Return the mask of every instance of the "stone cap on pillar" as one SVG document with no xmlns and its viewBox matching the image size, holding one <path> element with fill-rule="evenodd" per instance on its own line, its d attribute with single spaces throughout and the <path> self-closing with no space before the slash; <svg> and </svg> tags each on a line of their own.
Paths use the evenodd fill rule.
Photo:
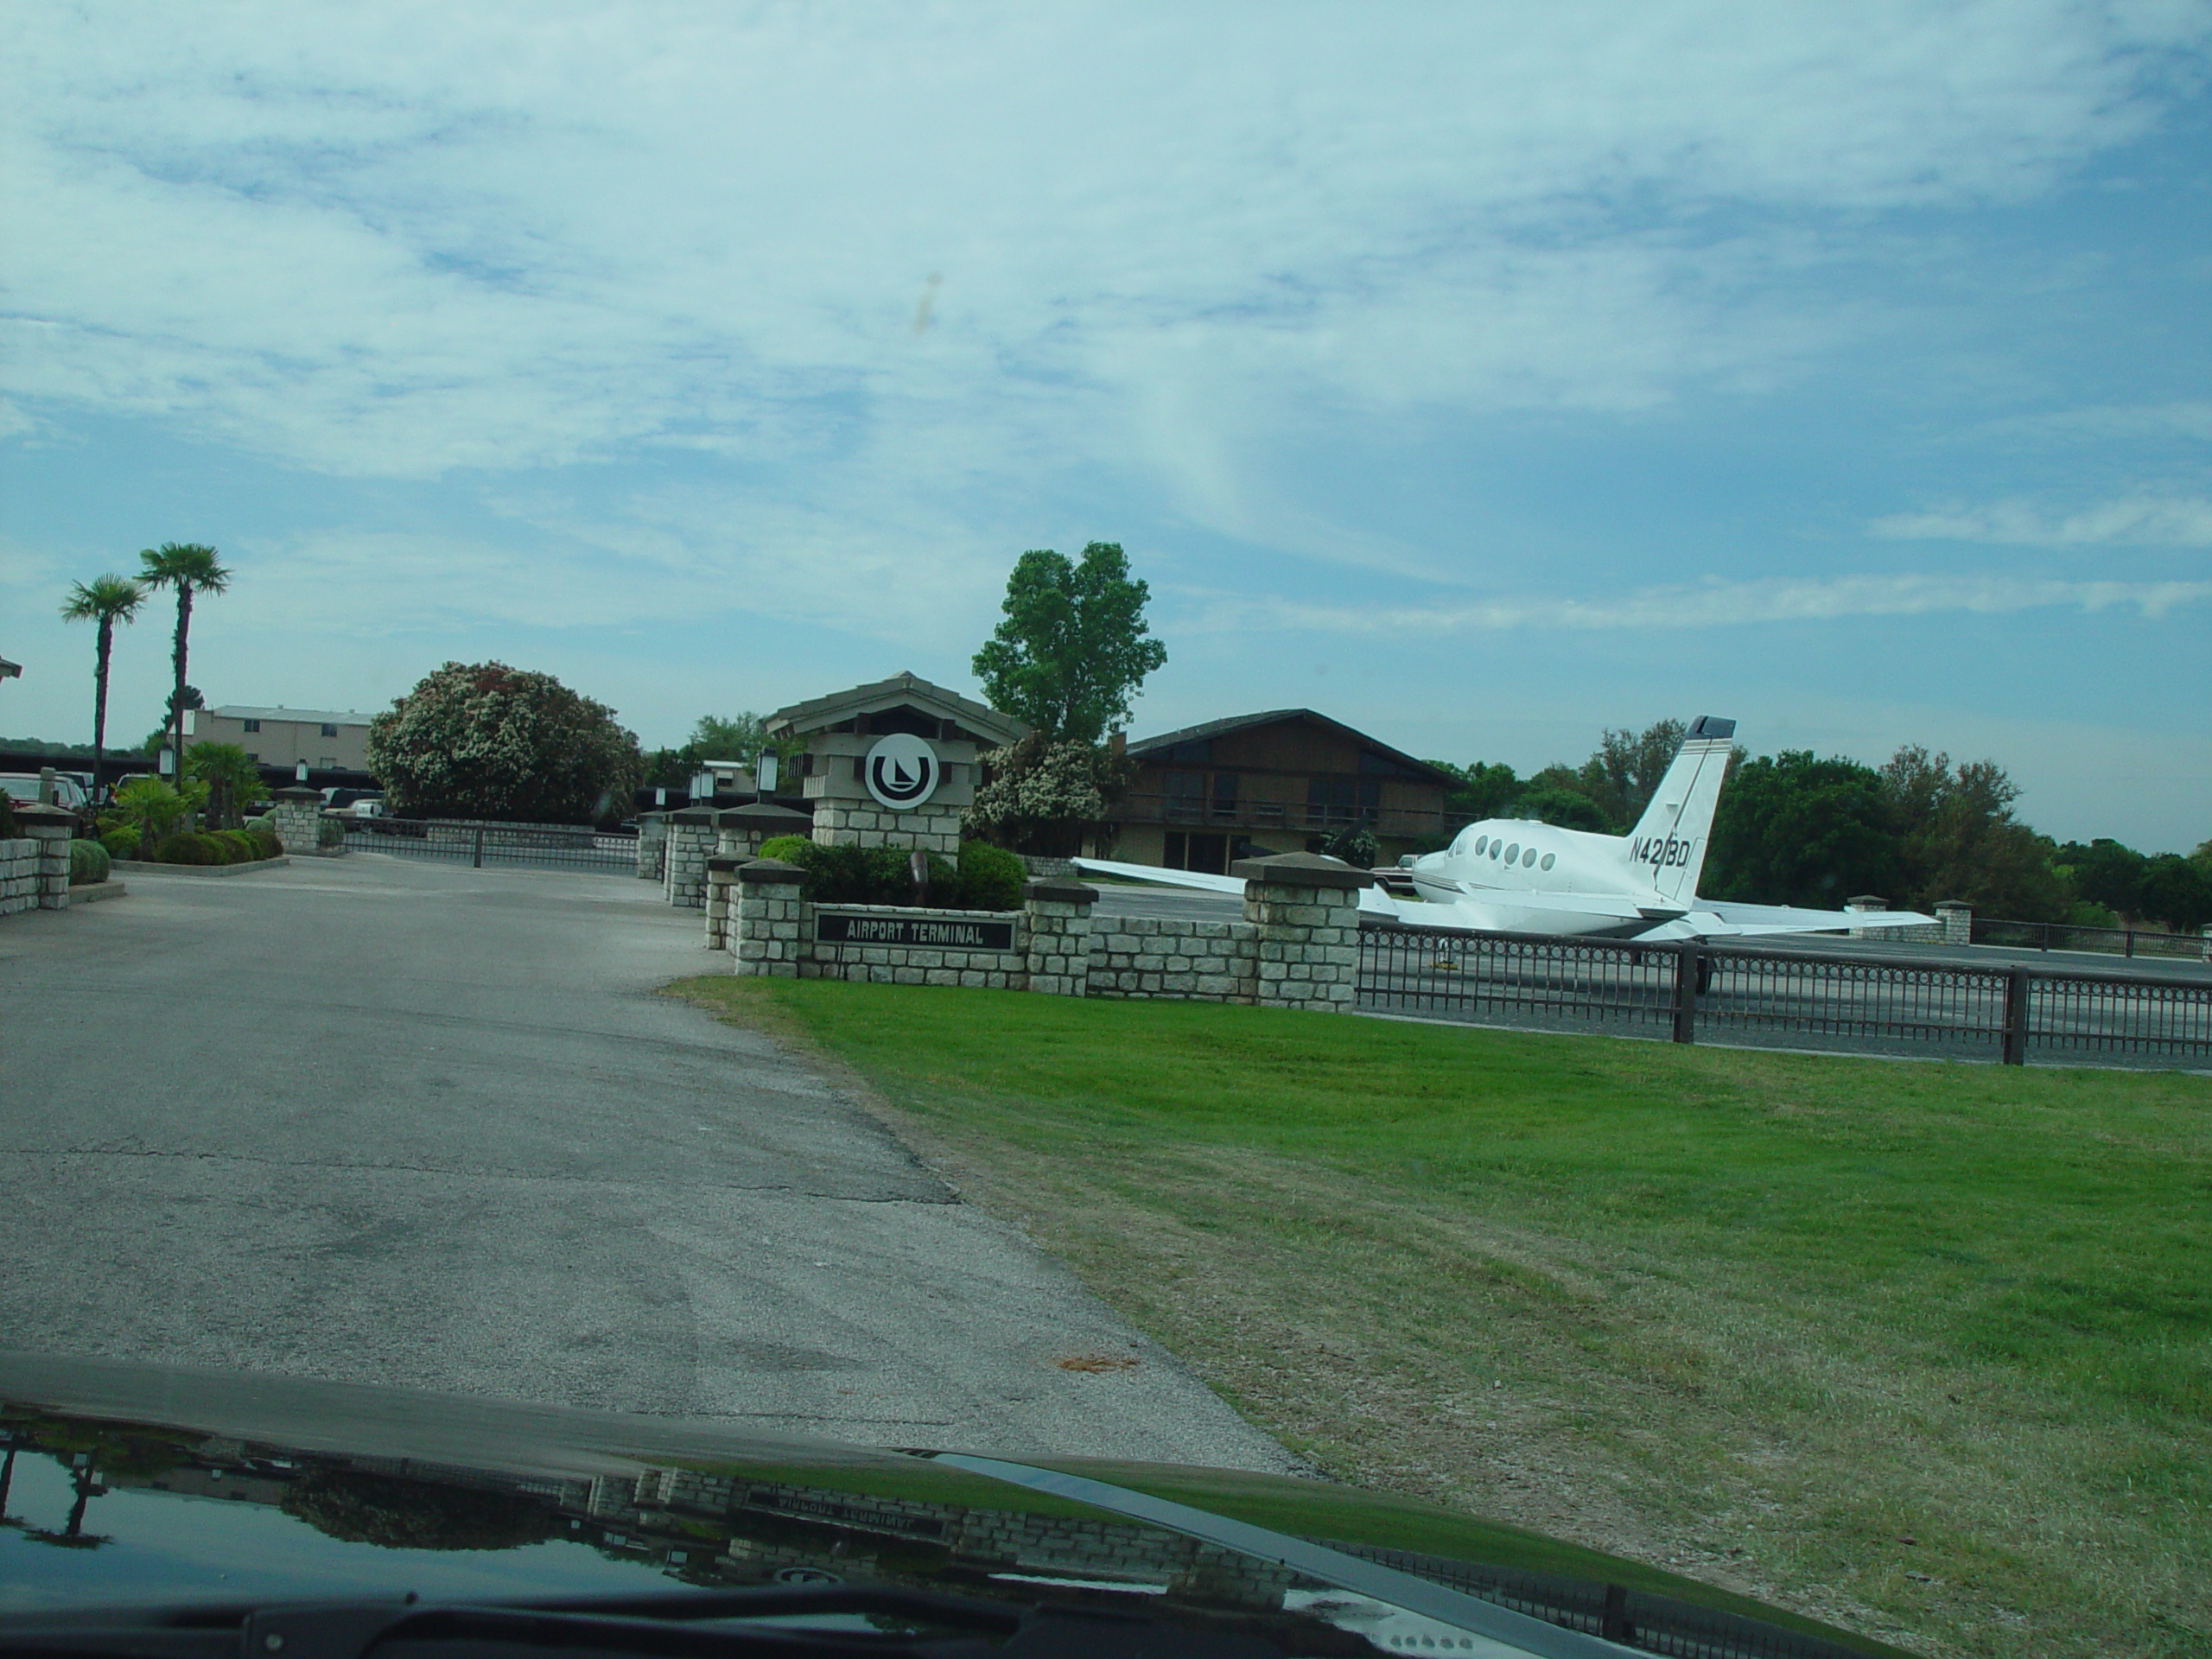
<svg viewBox="0 0 2212 1659">
<path fill-rule="evenodd" d="M 1295 853 L 1238 861 L 1230 866 L 1230 875 L 1249 882 L 1355 891 L 1371 887 L 1375 879 L 1371 872 L 1325 855 L 1307 853 Z"/>
<path fill-rule="evenodd" d="M 779 860 L 758 859 L 740 863 L 736 870 L 737 879 L 746 884 L 798 885 L 805 881 L 807 873 L 798 866 Z"/>
<path fill-rule="evenodd" d="M 1941 914 L 1946 912 L 1971 912 L 1972 906 L 1967 901 L 1954 899 L 1937 901 L 1932 907 L 1936 913 Z"/>
<path fill-rule="evenodd" d="M 272 796 L 277 801 L 303 804 L 309 802 L 321 803 L 324 798 L 321 791 L 302 785 L 296 785 L 275 790 Z"/>
<path fill-rule="evenodd" d="M 12 809 L 14 817 L 24 830 L 35 833 L 56 830 L 68 830 L 75 825 L 77 816 L 67 809 L 55 805 L 30 803 L 13 803 Z"/>
<path fill-rule="evenodd" d="M 1099 896 L 1098 889 L 1083 882 L 1066 878 L 1046 877 L 1032 879 L 1024 882 L 1021 892 L 1024 901 L 1043 901 L 1088 905 L 1094 904 Z"/>
<path fill-rule="evenodd" d="M 1886 911 L 1889 907 L 1888 900 L 1885 897 L 1878 895 L 1859 895 L 1846 899 L 1845 905 L 1846 910 L 1860 911 Z"/>
<path fill-rule="evenodd" d="M 748 861 L 739 855 L 716 854 L 707 858 L 705 868 L 711 874 L 727 874 L 736 870 Z"/>
<path fill-rule="evenodd" d="M 715 822 L 717 815 L 715 809 L 701 807 L 688 807 L 669 812 L 666 816 L 670 823 L 699 826 L 711 826 Z"/>
<path fill-rule="evenodd" d="M 784 834 L 809 834 L 813 823 L 811 815 L 764 802 L 718 810 L 715 818 L 718 828 L 724 830 L 757 830 L 764 839 Z"/>
</svg>

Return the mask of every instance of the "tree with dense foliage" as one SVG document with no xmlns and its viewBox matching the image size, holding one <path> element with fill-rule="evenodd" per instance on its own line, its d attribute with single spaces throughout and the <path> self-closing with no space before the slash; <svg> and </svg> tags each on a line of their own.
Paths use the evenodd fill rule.
<svg viewBox="0 0 2212 1659">
<path fill-rule="evenodd" d="M 2139 881 L 2138 912 L 2143 919 L 2161 921 L 2169 927 L 2184 932 L 2194 932 L 2212 920 L 2212 871 L 2193 858 L 2165 853 L 2147 860 Z"/>
<path fill-rule="evenodd" d="M 141 580 L 148 588 L 171 588 L 177 595 L 177 619 L 173 647 L 174 687 L 168 714 L 175 777 L 183 777 L 184 696 L 186 691 L 189 627 L 195 596 L 219 594 L 227 589 L 232 572 L 220 563 L 217 550 L 202 544 L 167 543 L 159 548 L 142 550 Z"/>
<path fill-rule="evenodd" d="M 634 734 L 616 724 L 613 709 L 572 691 L 550 675 L 518 670 L 497 662 L 468 664 L 448 661 L 370 722 L 367 765 L 383 785 L 390 810 L 398 817 L 483 818 L 569 823 L 626 817 L 646 765 Z"/>
<path fill-rule="evenodd" d="M 147 597 L 147 589 L 137 582 L 116 574 L 98 576 L 92 583 L 74 582 L 60 610 L 64 620 L 96 623 L 95 714 L 92 752 L 94 801 L 98 801 L 104 781 L 106 719 L 113 635 L 116 626 L 131 622 Z"/>
<path fill-rule="evenodd" d="M 1129 575 L 1127 557 L 1118 543 L 1088 543 L 1077 563 L 1048 549 L 1023 552 L 1009 578 L 1001 624 L 973 658 L 972 666 L 991 705 L 1025 721 L 1050 743 L 1095 744 L 1126 723 L 1142 680 L 1166 661 L 1166 646 L 1150 634 L 1142 613 L 1148 600 L 1147 584 Z"/>
<path fill-rule="evenodd" d="M 765 730 L 766 716 L 747 710 L 728 717 L 701 716 L 681 748 L 659 748 L 649 753 L 644 786 L 686 790 L 702 763 L 709 760 L 737 760 L 756 767 L 763 751 L 773 751 L 785 762 L 805 749 L 804 738 L 771 739 Z"/>
<path fill-rule="evenodd" d="M 1018 853 L 1064 857 L 1080 854 L 1084 840 L 1105 821 L 1112 805 L 1126 788 L 1134 770 L 1131 761 L 1096 745 L 1073 741 L 1054 742 L 1038 731 L 988 756 L 988 776 L 963 817 L 966 833 Z"/>
<path fill-rule="evenodd" d="M 1897 842 L 1905 899 L 1915 909 L 1924 910 L 1944 899 L 1963 899 L 1980 913 L 2012 919 L 2049 922 L 2067 919 L 2072 895 L 2053 867 L 2056 845 L 2015 819 L 2011 807 L 2019 791 L 1993 761 L 1962 762 L 1954 767 L 1947 755 L 1907 745 L 1882 770 L 1884 790 Z"/>
<path fill-rule="evenodd" d="M 2138 912 L 2141 900 L 2141 885 L 2147 861 L 2143 855 L 2110 838 L 2096 838 L 2087 844 L 2069 842 L 2059 847 L 2054 856 L 2055 867 L 2081 899 L 2121 916 L 2132 916 Z"/>
<path fill-rule="evenodd" d="M 1455 781 L 1445 801 L 1447 830 L 1486 819 L 1506 816 L 1527 788 L 1510 765 L 1476 762 L 1464 767 L 1449 762 L 1433 760 L 1426 763 L 1450 775 Z"/>
<path fill-rule="evenodd" d="M 240 745 L 204 741 L 194 744 L 186 752 L 187 777 L 208 786 L 210 817 L 217 821 L 210 827 L 228 830 L 240 828 L 244 812 L 270 798 L 258 767 Z"/>
<path fill-rule="evenodd" d="M 1900 893 L 1897 848 L 1880 772 L 1846 758 L 1818 759 L 1808 750 L 1789 750 L 1743 763 L 1719 798 L 1700 893 L 1719 899 L 1834 908 L 1853 895 L 1873 894 L 1893 898 Z"/>
<path fill-rule="evenodd" d="M 1681 745 L 1686 728 L 1681 721 L 1668 717 L 1654 723 L 1639 734 L 1624 729 L 1604 729 L 1599 747 L 1579 771 L 1580 791 L 1596 804 L 1608 823 L 1623 833 L 1637 821 Z"/>
</svg>

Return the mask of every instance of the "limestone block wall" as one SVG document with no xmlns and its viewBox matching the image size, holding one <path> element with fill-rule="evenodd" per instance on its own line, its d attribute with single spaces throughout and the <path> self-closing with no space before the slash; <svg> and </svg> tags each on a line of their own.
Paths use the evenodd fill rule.
<svg viewBox="0 0 2212 1659">
<path fill-rule="evenodd" d="M 665 842 L 664 893 L 669 905 L 681 908 L 700 908 L 704 906 L 706 867 L 715 849 L 715 812 L 709 809 L 687 808 L 668 815 Z"/>
<path fill-rule="evenodd" d="M 288 788 L 276 791 L 270 816 L 284 852 L 290 856 L 320 856 L 344 851 L 343 847 L 326 848 L 319 844 L 324 804 L 320 791 L 302 788 Z"/>
<path fill-rule="evenodd" d="M 1972 910 L 1970 906 L 1958 901 L 1939 902 L 1934 908 L 1941 929 L 1940 942 L 1947 945 L 1967 946 L 1972 944 Z"/>
<path fill-rule="evenodd" d="M 1230 872 L 1246 880 L 1245 918 L 1259 932 L 1254 1000 L 1265 1005 L 1339 1011 L 1350 1008 L 1354 997 L 1358 958 L 1357 895 L 1372 880 L 1371 874 L 1316 855 L 1294 854 L 1236 862 Z"/>
<path fill-rule="evenodd" d="M 815 802 L 811 837 L 823 845 L 894 846 L 916 848 L 949 856 L 957 856 L 960 838 L 960 808 L 932 803 L 910 811 L 894 811 L 870 800 L 858 801 L 823 798 Z"/>
<path fill-rule="evenodd" d="M 805 874 L 796 867 L 774 860 L 755 860 L 736 868 L 736 896 L 725 946 L 735 958 L 734 971 L 741 975 L 797 977 L 803 954 L 803 904 L 800 897 Z"/>
<path fill-rule="evenodd" d="M 728 948 L 737 884 L 735 872 L 747 860 L 718 853 L 708 860 L 705 875 L 704 900 L 704 943 L 710 950 Z"/>
<path fill-rule="evenodd" d="M 1096 898 L 1096 890 L 1078 882 L 1050 879 L 1028 880 L 1022 890 L 1027 925 L 1027 988 L 1044 994 L 1082 996 L 1087 994 L 1090 957 L 1091 908 Z"/>
<path fill-rule="evenodd" d="M 29 843 L 28 858 L 20 853 L 14 861 L 19 868 L 27 866 L 31 885 L 23 908 L 62 909 L 68 907 L 69 842 L 76 820 L 67 809 L 44 804 L 22 804 L 14 810 L 22 834 L 19 843 Z"/>
<path fill-rule="evenodd" d="M 799 976 L 879 982 L 1007 989 L 1027 988 L 1028 951 L 1024 911 L 990 912 L 922 907 L 813 906 L 805 906 L 805 949 L 799 964 Z M 840 916 L 861 924 L 880 920 L 942 937 L 930 943 L 900 944 L 852 940 L 837 944 L 815 937 L 822 919 Z M 985 925 L 1009 925 L 1013 944 L 1007 950 L 973 947 L 960 941 Z"/>
<path fill-rule="evenodd" d="M 667 831 L 666 816 L 660 813 L 647 813 L 639 818 L 639 835 L 635 850 L 637 879 L 655 881 L 664 881 Z"/>
<path fill-rule="evenodd" d="M 30 836 L 0 841 L 0 916 L 39 907 L 40 898 L 41 842 Z"/>
<path fill-rule="evenodd" d="M 1249 922 L 1091 916 L 1090 921 L 1084 993 L 1091 996 L 1128 999 L 1157 998 L 1248 1002 L 1256 1000 L 1259 930 Z"/>
</svg>

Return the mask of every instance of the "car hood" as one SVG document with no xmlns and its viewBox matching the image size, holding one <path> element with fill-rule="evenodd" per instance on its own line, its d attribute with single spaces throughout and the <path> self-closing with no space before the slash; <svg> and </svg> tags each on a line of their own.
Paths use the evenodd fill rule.
<svg viewBox="0 0 2212 1659">
<path fill-rule="evenodd" d="M 1549 1654 L 1694 1653 L 1717 1659 L 1845 1659 L 1898 1651 L 1659 1570 L 1403 1497 L 1245 1471 L 935 1449 L 886 1450 L 754 1432 L 730 1421 L 644 1417 L 262 1375 L 0 1354 L 0 1622 L 125 1604 L 253 1605 L 356 1596 L 475 1604 L 762 1585 L 882 1585 L 990 1600 L 1163 1610 L 1267 1638 L 1281 1653 Z"/>
</svg>

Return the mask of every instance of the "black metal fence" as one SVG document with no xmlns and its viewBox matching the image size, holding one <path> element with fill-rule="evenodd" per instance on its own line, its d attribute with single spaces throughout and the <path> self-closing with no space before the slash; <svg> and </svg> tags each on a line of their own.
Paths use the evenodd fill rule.
<svg viewBox="0 0 2212 1659">
<path fill-rule="evenodd" d="M 1975 918 L 1971 924 L 1973 943 L 2022 949 L 2115 955 L 2122 957 L 2206 961 L 2208 943 L 2203 936 L 2139 929 L 2079 926 L 2069 924 L 2021 922 Z"/>
<path fill-rule="evenodd" d="M 1362 1008 L 1559 1031 L 1606 1031 L 1686 1041 L 2025 1062 L 2035 1059 L 2145 1066 L 2198 1065 L 2212 1060 L 2212 975 L 2193 979 L 1943 960 L 1910 962 L 1719 941 L 1650 943 L 1468 931 L 1382 923 L 1361 928 L 1357 1002 Z"/>
<path fill-rule="evenodd" d="M 588 826 L 524 825 L 483 822 L 417 820 L 332 814 L 323 821 L 343 825 L 345 845 L 350 849 L 491 868 L 534 868 L 570 869 L 628 875 L 635 873 L 636 833 L 597 830 Z"/>
</svg>

